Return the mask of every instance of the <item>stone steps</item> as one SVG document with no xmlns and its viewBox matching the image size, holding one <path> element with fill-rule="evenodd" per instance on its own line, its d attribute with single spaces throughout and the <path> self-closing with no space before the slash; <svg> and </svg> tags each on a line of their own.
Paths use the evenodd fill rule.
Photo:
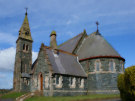
<svg viewBox="0 0 135 101">
<path fill-rule="evenodd" d="M 23 95 L 17 98 L 16 97 L 16 101 L 24 101 L 24 99 L 29 98 L 35 95 L 38 96 L 42 96 L 43 95 L 43 91 L 34 91 L 36 92 L 31 92 Z"/>
</svg>

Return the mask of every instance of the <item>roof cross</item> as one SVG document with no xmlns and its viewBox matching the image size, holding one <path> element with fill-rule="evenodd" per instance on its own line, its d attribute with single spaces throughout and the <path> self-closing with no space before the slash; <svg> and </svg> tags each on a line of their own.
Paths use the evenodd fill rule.
<svg viewBox="0 0 135 101">
<path fill-rule="evenodd" d="M 27 15 L 27 12 L 28 8 L 26 6 L 25 10 L 26 8 L 26 12 L 25 15 Z"/>
<path fill-rule="evenodd" d="M 99 23 L 100 22 L 96 21 L 97 29 L 97 33 L 98 31 L 98 27 Z"/>
</svg>

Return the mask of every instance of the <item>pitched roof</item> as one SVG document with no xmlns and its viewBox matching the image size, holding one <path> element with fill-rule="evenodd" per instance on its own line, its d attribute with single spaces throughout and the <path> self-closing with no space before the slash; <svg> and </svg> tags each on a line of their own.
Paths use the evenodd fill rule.
<svg viewBox="0 0 135 101">
<path fill-rule="evenodd" d="M 99 32 L 93 32 L 95 33 L 90 34 L 83 43 L 82 45 L 78 51 L 78 53 L 77 53 L 79 57 L 79 59 L 83 59 L 92 57 L 103 56 L 115 56 L 120 57 L 119 53 L 103 38 Z"/>
<path fill-rule="evenodd" d="M 79 41 L 82 37 L 84 33 L 82 33 L 78 35 L 67 41 L 59 46 L 59 49 L 72 53 L 76 47 Z"/>
<path fill-rule="evenodd" d="M 80 64 L 77 59 L 77 56 L 73 55 L 70 53 L 65 52 L 61 50 L 57 50 L 58 52 L 58 54 L 56 54 L 53 52 L 55 51 L 49 48 L 46 48 L 46 52 L 48 55 L 49 60 L 52 66 L 52 68 L 53 72 L 59 74 L 63 74 L 77 76 L 86 77 L 86 74 L 84 70 Z"/>
</svg>

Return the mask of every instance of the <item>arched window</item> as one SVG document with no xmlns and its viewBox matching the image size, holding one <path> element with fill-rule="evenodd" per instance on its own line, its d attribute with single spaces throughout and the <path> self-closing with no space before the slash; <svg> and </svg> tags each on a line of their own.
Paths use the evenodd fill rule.
<svg viewBox="0 0 135 101">
<path fill-rule="evenodd" d="M 29 35 L 29 31 L 27 31 L 26 30 L 25 35 Z"/>
<path fill-rule="evenodd" d="M 47 76 L 45 76 L 45 88 L 48 88 L 49 86 L 49 77 Z"/>
<path fill-rule="evenodd" d="M 73 79 L 72 77 L 70 78 L 69 79 L 70 85 L 69 83 L 70 88 L 75 88 L 76 86 L 76 78 L 74 77 Z"/>
<path fill-rule="evenodd" d="M 114 72 L 115 70 L 115 63 L 112 59 L 109 63 L 109 67 L 110 71 Z"/>
<path fill-rule="evenodd" d="M 23 44 L 23 50 L 25 50 L 25 44 Z"/>
<path fill-rule="evenodd" d="M 124 72 L 124 65 L 122 61 L 120 62 L 120 66 L 119 69 L 120 67 L 120 72 Z"/>
<path fill-rule="evenodd" d="M 21 74 L 23 71 L 23 64 L 22 66 L 23 62 L 21 60 Z"/>
<path fill-rule="evenodd" d="M 80 88 L 84 88 L 84 79 L 80 79 Z"/>
<path fill-rule="evenodd" d="M 29 46 L 27 44 L 26 46 L 26 51 L 30 50 L 29 49 Z"/>
<path fill-rule="evenodd" d="M 101 69 L 101 64 L 100 60 L 96 60 L 95 63 L 95 71 L 100 71 Z"/>
<path fill-rule="evenodd" d="M 62 88 L 63 84 L 62 83 L 63 79 L 62 76 L 56 76 L 56 88 Z"/>
</svg>

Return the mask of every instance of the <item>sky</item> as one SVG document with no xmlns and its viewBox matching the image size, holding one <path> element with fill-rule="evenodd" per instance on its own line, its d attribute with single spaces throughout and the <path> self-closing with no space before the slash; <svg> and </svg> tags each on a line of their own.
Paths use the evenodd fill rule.
<svg viewBox="0 0 135 101">
<path fill-rule="evenodd" d="M 0 0 L 0 89 L 4 88 L 8 89 L 13 87 L 13 71 L 15 58 L 16 48 L 16 41 L 19 33 L 18 32 L 23 22 L 25 14 L 25 8 L 28 7 L 28 16 L 32 37 L 34 41 L 33 44 L 33 51 L 32 62 L 36 59 L 41 43 L 43 43 L 49 47 L 50 38 L 49 36 L 52 30 L 55 30 L 57 34 L 57 41 L 58 45 L 75 36 L 82 32 L 85 28 L 88 35 L 95 31 L 96 31 L 96 26 L 95 22 L 98 21 L 99 23 L 99 30 L 102 35 L 116 50 L 120 55 L 126 59 L 125 66 L 126 68 L 130 66 L 135 65 L 135 36 L 135 0 Z"/>
</svg>

